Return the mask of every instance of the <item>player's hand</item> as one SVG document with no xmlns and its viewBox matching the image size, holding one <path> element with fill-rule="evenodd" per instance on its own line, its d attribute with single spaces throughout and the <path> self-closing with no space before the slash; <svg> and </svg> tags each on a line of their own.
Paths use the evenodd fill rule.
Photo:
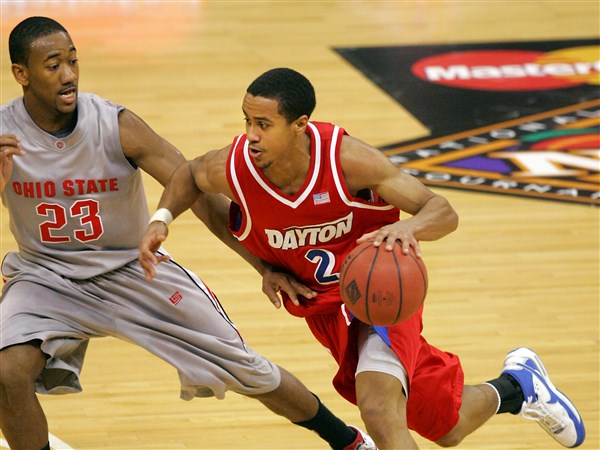
<svg viewBox="0 0 600 450">
<path fill-rule="evenodd" d="M 306 286 L 289 273 L 280 271 L 272 267 L 270 267 L 264 270 L 263 275 L 262 290 L 276 308 L 280 308 L 282 303 L 279 295 L 279 291 L 283 291 L 287 294 L 294 305 L 299 306 L 298 296 L 302 296 L 308 299 L 313 298 L 318 294 Z"/>
<path fill-rule="evenodd" d="M 139 244 L 139 261 L 144 271 L 146 277 L 148 281 L 153 281 L 152 280 L 156 274 L 155 266 L 162 262 L 170 260 L 170 256 L 166 255 L 157 255 L 157 252 L 161 245 L 166 240 L 168 233 L 168 227 L 164 222 L 158 221 L 153 221 L 148 226 L 146 231 Z"/>
<path fill-rule="evenodd" d="M 369 233 L 366 233 L 357 240 L 357 244 L 370 241 L 374 246 L 378 246 L 385 242 L 385 249 L 391 251 L 396 242 L 399 241 L 399 245 L 401 245 L 403 254 L 408 254 L 411 247 L 412 247 L 417 257 L 421 257 L 421 251 L 419 242 L 415 237 L 410 223 L 410 219 L 396 222 Z"/>
<path fill-rule="evenodd" d="M 2 134 L 0 138 L 0 192 L 1 192 L 12 176 L 13 164 L 12 157 L 16 155 L 24 157 L 25 153 L 20 146 L 20 139 L 16 136 L 12 134 Z"/>
</svg>

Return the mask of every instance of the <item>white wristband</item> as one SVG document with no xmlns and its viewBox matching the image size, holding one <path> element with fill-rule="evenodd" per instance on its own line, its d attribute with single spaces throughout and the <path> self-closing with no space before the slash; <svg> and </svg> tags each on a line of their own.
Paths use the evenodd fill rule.
<svg viewBox="0 0 600 450">
<path fill-rule="evenodd" d="M 153 215 L 150 219 L 149 223 L 156 221 L 160 221 L 164 223 L 168 226 L 174 219 L 171 212 L 168 209 L 164 208 L 159 208 Z"/>
</svg>

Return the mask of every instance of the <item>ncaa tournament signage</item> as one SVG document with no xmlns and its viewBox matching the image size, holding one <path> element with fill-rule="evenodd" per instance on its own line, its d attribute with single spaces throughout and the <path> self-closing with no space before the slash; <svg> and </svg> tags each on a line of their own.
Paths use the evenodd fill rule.
<svg viewBox="0 0 600 450">
<path fill-rule="evenodd" d="M 429 129 L 429 136 L 388 145 L 381 149 L 393 161 L 428 185 L 593 205 L 600 205 L 600 39 L 563 41 L 511 42 L 453 45 L 335 48 L 337 52 L 404 107 Z"/>
</svg>

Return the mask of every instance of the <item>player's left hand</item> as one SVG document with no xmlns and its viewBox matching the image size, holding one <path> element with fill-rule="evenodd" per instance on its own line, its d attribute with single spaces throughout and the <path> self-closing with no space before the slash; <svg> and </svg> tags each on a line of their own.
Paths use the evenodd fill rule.
<svg viewBox="0 0 600 450">
<path fill-rule="evenodd" d="M 148 281 L 152 281 L 152 280 L 156 274 L 155 266 L 162 262 L 170 260 L 170 256 L 166 255 L 157 255 L 157 252 L 161 245 L 166 240 L 168 233 L 168 227 L 164 222 L 158 221 L 154 221 L 149 224 L 147 229 L 139 244 L 139 255 L 138 259 L 143 269 Z"/>
<path fill-rule="evenodd" d="M 11 134 L 2 134 L 0 137 L 0 192 L 2 192 L 5 186 L 12 176 L 13 165 L 12 156 L 21 156 L 26 155 L 20 145 L 20 138 Z"/>
<path fill-rule="evenodd" d="M 299 281 L 291 274 L 287 272 L 281 271 L 273 267 L 269 267 L 263 271 L 262 290 L 276 308 L 280 308 L 282 303 L 279 294 L 280 291 L 284 291 L 288 296 L 294 305 L 299 306 L 298 296 L 302 296 L 308 299 L 314 298 L 318 293 L 310 289 L 305 285 Z"/>
</svg>

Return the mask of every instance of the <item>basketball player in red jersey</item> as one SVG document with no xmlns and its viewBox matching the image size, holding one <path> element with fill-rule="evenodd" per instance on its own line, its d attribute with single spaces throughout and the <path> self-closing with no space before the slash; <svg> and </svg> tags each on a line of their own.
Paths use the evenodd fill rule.
<svg viewBox="0 0 600 450">
<path fill-rule="evenodd" d="M 459 358 L 430 345 L 422 335 L 422 309 L 408 320 L 390 327 L 371 327 L 354 319 L 345 309 L 340 298 L 338 275 L 342 262 L 357 242 L 370 241 L 389 250 L 399 244 L 406 253 L 411 246 L 420 256 L 419 241 L 439 239 L 457 228 L 458 216 L 447 201 L 391 163 L 380 151 L 348 135 L 343 129 L 332 124 L 308 121 L 316 103 L 313 87 L 304 76 L 290 69 L 278 68 L 264 73 L 249 85 L 242 106 L 247 133 L 236 137 L 231 145 L 204 155 L 179 168 L 171 179 L 159 203 L 159 208 L 140 245 L 140 261 L 149 279 L 153 279 L 157 264 L 169 258 L 155 253 L 166 237 L 169 222 L 189 207 L 200 192 L 220 192 L 230 197 L 229 229 L 246 248 L 272 266 L 262 268 L 264 292 L 278 308 L 281 304 L 277 291 L 297 291 L 291 296 L 281 292 L 285 308 L 292 314 L 304 318 L 317 340 L 329 349 L 340 367 L 332 383 L 341 395 L 358 406 L 368 431 L 380 449 L 418 448 L 409 429 L 442 446 L 455 446 L 497 413 L 520 414 L 539 423 L 556 441 L 569 448 L 582 444 L 586 433 L 581 418 L 571 401 L 553 386 L 540 359 L 531 349 L 519 348 L 507 354 L 500 377 L 476 386 L 466 386 Z M 399 211 L 411 216 L 399 221 Z"/>
<path fill-rule="evenodd" d="M 258 400 L 275 413 L 317 433 L 335 450 L 371 450 L 376 448 L 368 436 L 339 420 L 295 377 L 251 349 L 228 318 L 212 291 L 195 275 L 173 262 L 161 265 L 153 284 L 149 284 L 138 261 L 138 244 L 150 220 L 142 183 L 142 170 L 164 185 L 177 167 L 185 161 L 181 153 L 149 127 L 133 112 L 91 93 L 78 93 L 79 67 L 76 48 L 64 27 L 48 17 L 31 17 L 18 24 L 8 37 L 13 76 L 23 89 L 23 95 L 2 106 L 0 113 L 0 188 L 3 203 L 10 212 L 10 226 L 20 251 L 7 253 L 1 265 L 5 283 L 0 300 L 0 427 L 12 450 L 49 450 L 48 422 L 35 393 L 74 393 L 82 390 L 79 377 L 90 338 L 111 336 L 132 342 L 154 354 L 177 369 L 181 385 L 181 399 L 211 396 L 223 399 L 229 390 Z M 212 218 L 205 215 L 200 203 L 229 206 L 204 195 L 193 209 L 212 226 Z"/>
</svg>

